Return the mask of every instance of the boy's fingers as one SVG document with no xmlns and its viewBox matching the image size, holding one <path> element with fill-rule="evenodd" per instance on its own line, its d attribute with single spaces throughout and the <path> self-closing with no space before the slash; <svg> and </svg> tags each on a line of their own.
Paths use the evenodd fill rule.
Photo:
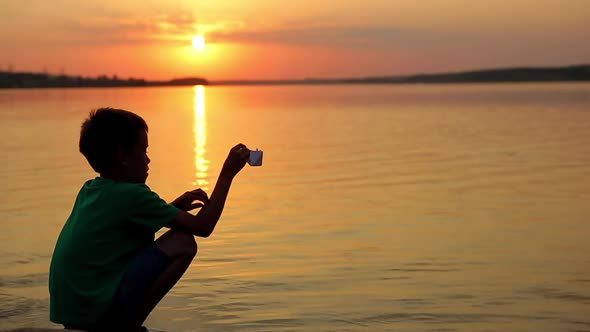
<svg viewBox="0 0 590 332">
<path fill-rule="evenodd" d="M 244 150 L 248 151 L 248 149 L 244 144 L 240 143 L 241 144 L 237 144 L 232 150 L 239 152 L 244 151 Z"/>
<path fill-rule="evenodd" d="M 208 195 L 192 195 L 189 197 L 193 200 L 197 200 L 201 201 L 206 202 L 210 199 L 206 196 Z"/>
<path fill-rule="evenodd" d="M 201 203 L 206 203 L 208 202 L 208 198 L 204 197 L 192 197 L 191 200 L 194 201 L 203 202 Z"/>
<path fill-rule="evenodd" d="M 191 210 L 202 207 L 205 205 L 201 203 L 192 203 L 190 206 L 190 210 Z"/>
<path fill-rule="evenodd" d="M 200 189 L 196 189 L 198 190 L 194 190 L 188 193 L 192 199 L 197 199 L 205 201 L 208 201 L 208 197 L 207 193 Z"/>
<path fill-rule="evenodd" d="M 246 148 L 245 148 L 241 150 L 238 150 L 238 155 L 240 159 L 244 159 L 249 157 L 250 153 L 250 150 Z"/>
<path fill-rule="evenodd" d="M 196 189 L 189 192 L 191 193 L 196 194 L 200 194 L 198 193 L 202 194 L 207 195 L 206 192 L 199 188 L 200 189 Z"/>
</svg>

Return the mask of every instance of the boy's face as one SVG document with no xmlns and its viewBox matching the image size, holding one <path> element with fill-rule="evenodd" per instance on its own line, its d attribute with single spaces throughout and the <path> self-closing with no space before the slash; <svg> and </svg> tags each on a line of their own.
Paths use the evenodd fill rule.
<svg viewBox="0 0 590 332">
<path fill-rule="evenodd" d="M 126 177 L 130 182 L 137 183 L 145 183 L 148 176 L 148 173 L 150 160 L 147 155 L 148 141 L 147 132 L 144 130 L 140 130 L 137 135 L 137 142 L 131 150 L 125 153 L 124 162 Z"/>
</svg>

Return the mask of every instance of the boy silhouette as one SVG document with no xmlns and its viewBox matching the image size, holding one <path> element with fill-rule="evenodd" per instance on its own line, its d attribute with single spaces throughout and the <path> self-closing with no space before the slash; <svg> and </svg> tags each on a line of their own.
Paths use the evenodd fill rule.
<svg viewBox="0 0 590 332">
<path fill-rule="evenodd" d="M 180 279 L 197 253 L 197 245 L 194 236 L 207 237 L 212 233 L 221 215 L 233 179 L 243 168 L 249 156 L 249 149 L 240 143 L 229 151 L 210 199 L 202 189 L 188 191 L 169 204 L 164 201 L 145 184 L 149 168 L 147 124 L 140 116 L 124 110 L 108 108 L 102 108 L 92 112 L 82 125 L 79 144 L 79 149 L 99 176 L 84 183 L 77 197 L 71 213 L 60 234 L 52 257 L 49 276 L 50 306 L 50 320 L 67 328 L 89 331 L 146 331 L 142 324 L 157 304 Z M 155 233 L 163 227 L 170 229 L 156 240 Z M 196 216 L 187 212 L 201 207 Z"/>
</svg>

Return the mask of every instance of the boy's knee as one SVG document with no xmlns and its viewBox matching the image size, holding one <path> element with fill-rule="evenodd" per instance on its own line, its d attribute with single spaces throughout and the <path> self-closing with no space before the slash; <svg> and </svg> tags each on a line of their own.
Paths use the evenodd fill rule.
<svg viewBox="0 0 590 332">
<path fill-rule="evenodd" d="M 192 257 L 196 256 L 198 248 L 195 238 L 192 234 L 184 232 L 178 232 L 175 236 L 174 240 L 176 243 L 179 256 Z"/>
<path fill-rule="evenodd" d="M 187 237 L 185 247 L 186 252 L 187 256 L 195 257 L 197 253 L 198 249 L 198 246 L 195 238 L 192 234 L 186 233 Z"/>
<path fill-rule="evenodd" d="M 156 241 L 160 249 L 165 252 L 168 256 L 172 258 L 185 257 L 192 257 L 196 256 L 198 248 L 195 238 L 192 234 L 184 232 L 178 231 L 168 231 L 172 233 L 166 235 L 163 240 Z"/>
</svg>

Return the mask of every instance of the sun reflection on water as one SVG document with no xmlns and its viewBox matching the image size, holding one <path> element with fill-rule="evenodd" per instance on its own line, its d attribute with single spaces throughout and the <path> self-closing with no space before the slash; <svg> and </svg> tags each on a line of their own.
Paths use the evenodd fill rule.
<svg viewBox="0 0 590 332">
<path fill-rule="evenodd" d="M 208 185 L 207 174 L 209 166 L 209 160 L 205 158 L 207 133 L 205 98 L 205 86 L 194 86 L 194 119 L 195 159 L 195 176 L 196 178 L 193 184 L 205 190 L 209 190 Z"/>
</svg>

